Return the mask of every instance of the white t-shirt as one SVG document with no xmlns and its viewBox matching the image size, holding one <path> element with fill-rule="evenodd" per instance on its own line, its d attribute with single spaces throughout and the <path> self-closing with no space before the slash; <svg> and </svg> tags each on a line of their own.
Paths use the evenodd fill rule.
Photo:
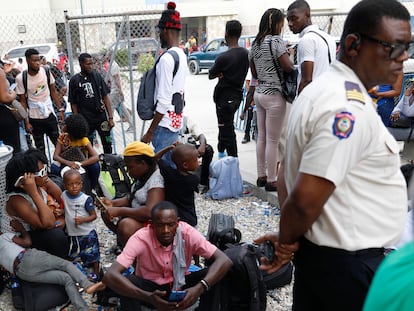
<svg viewBox="0 0 414 311">
<path fill-rule="evenodd" d="M 361 81 L 349 67 L 339 61 L 303 90 L 292 107 L 287 128 L 287 139 L 285 165 L 285 180 L 288 193 L 292 192 L 299 172 L 323 178 L 333 183 L 336 188 L 323 207 L 323 211 L 305 234 L 306 238 L 316 244 L 353 251 L 368 248 L 389 246 L 397 242 L 402 232 L 407 215 L 407 192 L 404 178 L 400 170 L 400 161 L 398 144 L 385 127 L 377 113 L 371 99 Z"/>
<path fill-rule="evenodd" d="M 27 73 L 27 93 L 29 112 L 29 117 L 36 119 L 45 119 L 52 113 L 54 114 L 53 104 L 50 98 L 50 91 L 47 82 L 46 70 L 42 67 L 40 67 L 39 72 L 33 76 Z M 21 72 L 16 78 L 16 92 L 19 96 L 25 94 L 25 89 L 23 83 L 23 78 Z M 49 70 L 50 76 L 50 84 L 54 84 L 55 80 L 53 76 Z"/>
<path fill-rule="evenodd" d="M 298 86 L 301 80 L 301 64 L 306 61 L 313 62 L 313 69 L 312 80 L 319 76 L 329 68 L 328 46 L 329 44 L 329 53 L 331 57 L 331 64 L 336 60 L 336 43 L 333 37 L 323 31 L 320 30 L 317 25 L 309 25 L 301 31 L 299 35 L 300 39 L 297 50 L 297 59 L 299 75 L 298 76 Z M 319 34 L 326 39 L 327 43 L 318 35 Z"/>
<path fill-rule="evenodd" d="M 160 121 L 159 126 L 167 128 L 175 133 L 180 130 L 182 126 L 182 113 L 177 115 L 174 111 L 174 107 L 172 104 L 172 95 L 178 92 L 184 96 L 185 80 L 188 73 L 187 58 L 182 49 L 178 47 L 172 47 L 169 49 L 175 51 L 179 56 L 179 66 L 176 74 L 174 78 L 173 77 L 174 66 L 175 64 L 173 56 L 168 53 L 164 53 L 161 57 L 156 67 L 155 101 L 157 102 L 156 111 L 164 115 L 163 119 Z"/>
</svg>

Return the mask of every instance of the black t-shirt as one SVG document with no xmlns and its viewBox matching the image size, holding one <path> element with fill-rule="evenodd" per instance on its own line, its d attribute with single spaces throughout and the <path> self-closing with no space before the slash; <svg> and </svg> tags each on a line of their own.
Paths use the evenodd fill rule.
<svg viewBox="0 0 414 311">
<path fill-rule="evenodd" d="M 83 115 L 88 120 L 92 120 L 101 119 L 103 114 L 105 114 L 105 107 L 103 103 L 103 98 L 111 92 L 101 76 L 94 71 L 91 74 L 84 76 L 80 73 L 71 78 L 69 85 L 69 92 L 68 101 L 77 105 L 79 113 Z"/>
<path fill-rule="evenodd" d="M 223 73 L 223 78 L 219 80 L 216 86 L 215 91 L 216 95 L 223 94 L 237 94 L 242 98 L 243 87 L 246 75 L 247 75 L 249 65 L 248 54 L 248 50 L 242 47 L 232 48 L 226 51 L 217 57 L 214 66 L 210 70 L 210 74 L 216 74 Z"/>
<path fill-rule="evenodd" d="M 164 183 L 166 196 L 166 200 L 172 202 L 177 206 L 180 219 L 186 222 L 192 226 L 197 226 L 197 217 L 195 209 L 194 192 L 198 192 L 199 177 L 193 174 L 183 175 L 176 169 L 174 169 L 168 165 L 168 163 L 163 160 L 159 160 L 159 165 L 160 171 L 164 178 Z"/>
</svg>

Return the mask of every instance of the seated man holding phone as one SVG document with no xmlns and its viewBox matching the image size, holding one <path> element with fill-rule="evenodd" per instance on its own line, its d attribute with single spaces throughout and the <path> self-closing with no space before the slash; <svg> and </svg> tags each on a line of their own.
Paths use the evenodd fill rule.
<svg viewBox="0 0 414 311">
<path fill-rule="evenodd" d="M 232 266 L 231 260 L 221 251 L 205 239 L 203 235 L 191 226 L 184 222 L 180 222 L 177 213 L 177 208 L 173 203 L 162 201 L 154 206 L 151 212 L 151 218 L 149 226 L 142 228 L 130 237 L 123 251 L 117 258 L 103 278 L 103 282 L 114 291 L 121 295 L 121 310 L 141 310 L 141 304 L 147 306 L 154 307 L 158 310 L 182 310 L 194 304 L 201 295 L 207 291 L 223 277 Z M 212 262 L 208 269 L 203 269 L 190 274 L 187 272 L 193 255 L 198 255 L 211 259 Z M 136 261 L 135 274 L 126 277 L 121 274 L 131 265 Z"/>
</svg>

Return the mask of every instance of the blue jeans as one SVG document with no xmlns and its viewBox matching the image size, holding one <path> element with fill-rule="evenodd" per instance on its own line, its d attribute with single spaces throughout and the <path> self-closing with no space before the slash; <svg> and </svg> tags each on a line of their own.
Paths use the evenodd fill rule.
<svg viewBox="0 0 414 311">
<path fill-rule="evenodd" d="M 179 140 L 179 136 L 178 132 L 173 132 L 166 128 L 159 126 L 155 129 L 155 130 L 152 141 L 152 145 L 154 146 L 155 152 L 156 153 L 163 149 L 163 148 L 167 147 L 171 145 Z M 169 151 L 162 157 L 169 165 L 175 168 L 176 167 L 174 163 L 172 162 L 171 157 L 171 151 Z"/>
<path fill-rule="evenodd" d="M 55 284 L 63 285 L 72 304 L 80 311 L 88 311 L 89 308 L 81 296 L 75 283 L 79 283 L 81 287 L 86 288 L 93 284 L 88 279 L 75 265 L 68 261 L 36 249 L 28 249 L 23 256 L 21 261 L 16 270 L 16 275 L 24 281 Z"/>
</svg>

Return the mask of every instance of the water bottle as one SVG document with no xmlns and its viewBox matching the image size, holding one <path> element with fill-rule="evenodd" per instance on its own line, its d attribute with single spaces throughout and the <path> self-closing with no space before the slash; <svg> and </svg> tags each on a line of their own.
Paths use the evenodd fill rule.
<svg viewBox="0 0 414 311">
<path fill-rule="evenodd" d="M 12 289 L 16 289 L 16 288 L 20 287 L 20 283 L 18 278 L 16 277 L 18 276 L 13 275 L 11 278 L 11 287 Z"/>
</svg>

